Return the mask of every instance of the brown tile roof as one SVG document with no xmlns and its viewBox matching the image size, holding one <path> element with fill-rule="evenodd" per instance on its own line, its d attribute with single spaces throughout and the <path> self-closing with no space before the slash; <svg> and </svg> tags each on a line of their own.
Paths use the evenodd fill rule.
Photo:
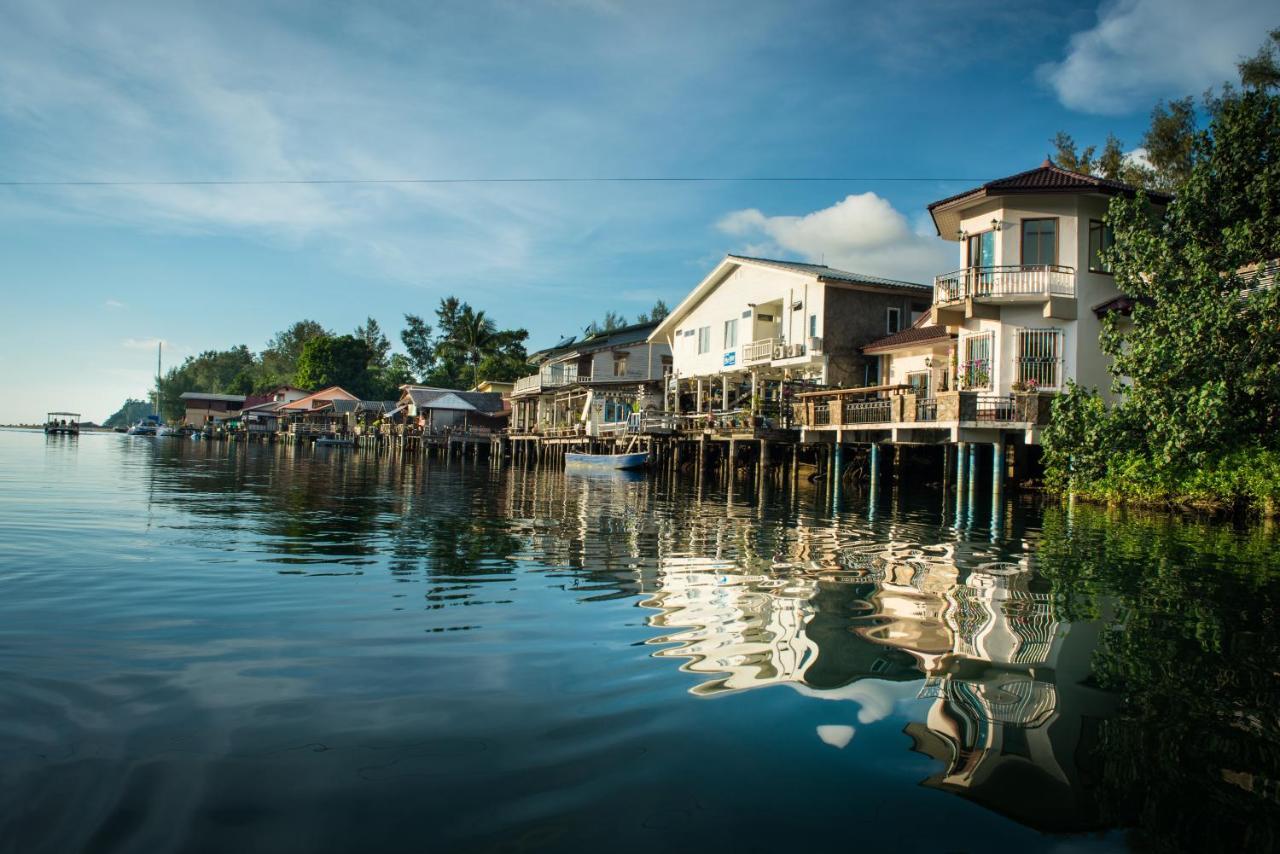
<svg viewBox="0 0 1280 854">
<path fill-rule="evenodd" d="M 1047 159 L 1038 167 L 1010 176 L 990 181 L 978 187 L 932 203 L 927 207 L 931 211 L 937 208 L 972 196 L 979 197 L 994 195 L 1069 192 L 1098 192 L 1111 195 L 1135 193 L 1139 189 L 1120 181 L 1074 172 L 1058 166 Z M 1147 197 L 1160 203 L 1168 203 L 1173 197 L 1168 194 L 1147 190 Z"/>
<path fill-rule="evenodd" d="M 892 350 L 907 346 L 949 339 L 950 334 L 945 326 L 931 325 L 916 325 L 884 338 L 874 341 L 862 348 L 865 353 Z"/>
</svg>

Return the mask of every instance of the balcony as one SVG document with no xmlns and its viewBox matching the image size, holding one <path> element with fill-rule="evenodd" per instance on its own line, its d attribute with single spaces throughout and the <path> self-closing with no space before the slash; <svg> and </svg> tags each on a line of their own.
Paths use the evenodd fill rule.
<svg viewBox="0 0 1280 854">
<path fill-rule="evenodd" d="M 1075 319 L 1076 276 L 1074 268 L 1054 265 L 1011 265 L 965 268 L 935 277 L 934 303 L 939 322 L 945 325 L 956 324 L 968 317 L 999 317 L 987 306 L 1011 303 L 1045 303 L 1044 316 L 1066 319 Z"/>
<path fill-rule="evenodd" d="M 550 389 L 572 384 L 580 381 L 577 364 L 556 364 L 543 367 L 541 371 L 537 374 L 518 379 L 515 383 L 512 392 L 513 396 L 539 392 L 545 389 Z"/>
<path fill-rule="evenodd" d="M 789 342 L 776 338 L 764 339 L 742 345 L 742 365 L 766 364 L 772 362 L 787 362 L 791 360 L 805 359 L 823 353 L 823 339 L 818 336 L 810 336 L 804 342 Z"/>
</svg>

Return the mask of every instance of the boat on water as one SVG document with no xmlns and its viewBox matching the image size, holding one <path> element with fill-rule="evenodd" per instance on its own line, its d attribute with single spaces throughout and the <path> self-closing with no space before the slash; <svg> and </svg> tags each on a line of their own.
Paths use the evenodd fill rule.
<svg viewBox="0 0 1280 854">
<path fill-rule="evenodd" d="M 160 423 L 158 416 L 151 415 L 141 419 L 127 430 L 127 434 L 133 436 L 153 437 L 157 435 L 158 430 Z"/>
<path fill-rule="evenodd" d="M 599 469 L 628 470 L 643 468 L 647 463 L 650 454 L 646 451 L 631 453 L 611 454 L 565 453 L 566 466 L 571 466 L 593 467 Z"/>
<path fill-rule="evenodd" d="M 182 431 L 178 428 L 162 424 L 159 425 L 157 425 L 156 432 L 156 437 L 182 437 Z"/>
<path fill-rule="evenodd" d="M 49 412 L 44 425 L 44 432 L 48 435 L 78 435 L 80 414 L 68 412 Z"/>
<path fill-rule="evenodd" d="M 319 446 L 342 447 L 355 447 L 355 442 L 353 438 L 333 436 L 320 436 L 315 441 L 315 445 Z"/>
</svg>

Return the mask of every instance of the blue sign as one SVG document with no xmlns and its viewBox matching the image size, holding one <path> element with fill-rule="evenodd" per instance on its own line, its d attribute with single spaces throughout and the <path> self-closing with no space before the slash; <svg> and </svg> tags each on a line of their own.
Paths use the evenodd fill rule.
<svg viewBox="0 0 1280 854">
<path fill-rule="evenodd" d="M 725 352 L 723 359 L 723 366 L 728 367 L 736 365 L 736 349 L 735 351 Z"/>
</svg>

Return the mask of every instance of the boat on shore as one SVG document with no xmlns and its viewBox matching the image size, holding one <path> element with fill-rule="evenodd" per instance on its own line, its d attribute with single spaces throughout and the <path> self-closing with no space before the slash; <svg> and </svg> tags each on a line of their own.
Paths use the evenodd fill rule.
<svg viewBox="0 0 1280 854">
<path fill-rule="evenodd" d="M 612 454 L 566 453 L 565 458 L 566 466 L 573 466 L 590 467 L 599 469 L 628 470 L 643 468 L 647 463 L 650 454 L 646 451 L 632 453 Z"/>
</svg>

